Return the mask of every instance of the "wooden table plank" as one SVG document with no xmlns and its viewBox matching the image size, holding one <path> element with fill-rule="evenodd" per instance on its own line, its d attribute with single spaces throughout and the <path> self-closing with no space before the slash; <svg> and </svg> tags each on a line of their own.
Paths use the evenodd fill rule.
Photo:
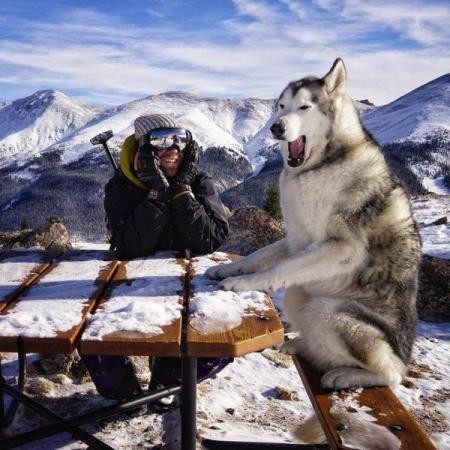
<svg viewBox="0 0 450 450">
<path fill-rule="evenodd" d="M 369 414 L 376 418 L 376 423 L 386 428 L 396 436 L 401 442 L 401 450 L 437 450 L 426 434 L 420 427 L 391 390 L 387 387 L 374 387 L 364 389 L 355 397 L 359 405 L 370 408 Z M 320 385 L 321 374 L 313 368 L 311 364 L 298 355 L 294 355 L 293 359 L 318 418 L 326 435 L 330 448 L 338 450 L 346 450 L 351 448 L 343 445 L 339 433 L 343 426 L 338 417 L 334 417 L 330 410 L 333 405 L 333 391 L 323 389 Z M 344 396 L 349 395 L 347 390 L 335 395 Z"/>
<path fill-rule="evenodd" d="M 279 344 L 284 340 L 284 328 L 269 297 L 264 293 L 264 307 L 254 307 L 246 310 L 241 322 L 230 329 L 223 329 L 206 334 L 204 328 L 202 331 L 202 322 L 207 322 L 210 318 L 203 316 L 195 317 L 195 313 L 190 315 L 187 330 L 187 350 L 189 355 L 198 357 L 239 356 Z M 194 258 L 192 264 L 191 283 L 192 289 L 191 296 L 192 306 L 200 294 L 199 290 L 204 290 L 214 296 L 215 292 L 222 297 L 225 292 L 220 290 L 217 282 L 206 278 L 203 274 L 207 267 L 230 260 L 228 255 L 217 253 L 206 257 Z M 227 293 L 241 298 L 245 294 L 238 294 Z M 220 327 L 220 318 L 217 322 Z"/>
<path fill-rule="evenodd" d="M 111 252 L 82 250 L 66 253 L 60 261 L 53 263 L 39 279 L 37 284 L 32 285 L 28 290 L 8 304 L 7 308 L 0 313 L 0 351 L 17 351 L 17 339 L 19 333 L 22 337 L 25 351 L 43 353 L 63 353 L 72 351 L 85 321 L 88 315 L 94 307 L 97 299 L 104 291 L 117 266 L 118 261 L 111 261 Z M 66 314 L 61 319 L 57 314 Z M 64 326 L 59 327 L 64 321 Z M 27 330 L 26 324 L 30 325 Z"/>
<path fill-rule="evenodd" d="M 176 259 L 166 252 L 149 257 L 122 263 L 117 272 L 104 298 L 93 315 L 83 334 L 80 344 L 80 351 L 85 354 L 176 356 L 180 356 L 180 346 L 182 329 L 181 306 L 183 302 L 182 293 L 186 269 L 186 262 L 181 259 Z M 144 319 L 143 330 L 153 325 L 154 330 L 148 332 L 136 330 L 132 322 L 127 323 L 119 317 L 122 312 L 134 308 L 139 308 L 144 316 L 149 313 L 153 316 Z M 156 328 L 160 322 L 158 315 L 165 316 L 164 303 L 170 308 L 179 308 L 178 317 L 169 324 Z M 96 335 L 96 326 L 110 326 L 120 326 L 116 330 L 100 336 Z"/>
<path fill-rule="evenodd" d="M 50 267 L 51 263 L 60 253 L 41 251 L 12 251 L 1 252 L 0 259 L 0 312 L 6 309 L 11 302 L 21 294 L 32 284 Z"/>
</svg>

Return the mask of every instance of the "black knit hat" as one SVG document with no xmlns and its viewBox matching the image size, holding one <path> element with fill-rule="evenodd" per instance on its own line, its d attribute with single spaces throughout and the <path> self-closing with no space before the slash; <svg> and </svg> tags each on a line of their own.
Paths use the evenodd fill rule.
<svg viewBox="0 0 450 450">
<path fill-rule="evenodd" d="M 135 136 L 136 140 L 150 131 L 159 128 L 181 128 L 181 125 L 177 122 L 173 116 L 162 114 L 150 114 L 152 115 L 147 115 L 136 118 L 134 124 L 135 132 Z"/>
</svg>

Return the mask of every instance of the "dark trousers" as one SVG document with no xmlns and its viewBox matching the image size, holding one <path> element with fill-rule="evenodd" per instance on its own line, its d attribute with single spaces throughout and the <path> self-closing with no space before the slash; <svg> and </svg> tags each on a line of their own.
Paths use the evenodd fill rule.
<svg viewBox="0 0 450 450">
<path fill-rule="evenodd" d="M 83 361 L 94 383 L 99 394 L 104 397 L 112 399 L 121 400 L 133 397 L 142 393 L 142 389 L 136 377 L 133 366 L 129 358 L 125 356 L 99 355 L 81 355 Z M 149 385 L 150 390 L 162 387 L 169 387 L 177 385 L 181 383 L 181 358 L 159 358 L 154 357 L 151 363 L 151 381 Z M 198 383 L 215 375 L 233 361 L 233 358 L 199 358 L 197 368 Z"/>
</svg>

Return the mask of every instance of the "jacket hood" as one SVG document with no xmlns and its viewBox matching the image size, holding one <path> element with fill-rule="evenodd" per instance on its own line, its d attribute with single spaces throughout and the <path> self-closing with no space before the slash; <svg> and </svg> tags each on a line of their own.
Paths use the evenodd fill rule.
<svg viewBox="0 0 450 450">
<path fill-rule="evenodd" d="M 127 137 L 124 142 L 120 154 L 120 169 L 125 176 L 134 184 L 140 188 L 144 190 L 148 190 L 144 183 L 138 179 L 133 170 L 134 157 L 136 152 L 136 142 L 134 134 Z"/>
</svg>

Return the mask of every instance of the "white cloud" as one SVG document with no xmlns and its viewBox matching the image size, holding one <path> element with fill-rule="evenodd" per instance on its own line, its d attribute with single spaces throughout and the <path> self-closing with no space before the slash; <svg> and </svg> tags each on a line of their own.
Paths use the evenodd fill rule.
<svg viewBox="0 0 450 450">
<path fill-rule="evenodd" d="M 449 44 L 450 40 L 450 8 L 446 6 L 434 5 L 429 2 L 417 1 L 413 3 L 410 1 L 400 1 L 396 2 L 383 0 L 368 0 L 364 1 L 356 0 L 346 0 L 343 5 L 343 16 L 350 20 L 361 20 L 377 24 L 384 24 L 404 36 L 426 45 L 440 44 L 444 43 Z"/>
<path fill-rule="evenodd" d="M 0 83 L 33 85 L 33 78 L 42 84 L 46 80 L 59 90 L 85 91 L 84 101 L 108 103 L 122 97 L 123 101 L 169 90 L 186 90 L 207 95 L 276 97 L 287 82 L 309 74 L 324 75 L 336 56 L 343 56 L 348 67 L 350 93 L 356 98 L 368 98 L 380 105 L 448 71 L 450 51 L 443 43 L 449 40 L 449 32 L 443 26 L 449 15 L 442 7 L 418 2 L 413 9 L 402 2 L 344 1 L 315 0 L 315 4 L 290 0 L 281 0 L 277 3 L 258 0 L 233 0 L 237 13 L 219 23 L 215 29 L 207 32 L 191 27 L 175 29 L 158 26 L 153 21 L 147 26 L 129 25 L 120 18 L 79 9 L 56 23 L 16 20 L 16 33 L 24 30 L 21 41 L 0 40 Z M 408 40 L 408 50 L 398 50 L 394 44 L 382 39 L 374 41 L 366 37 L 386 28 Z"/>
</svg>

